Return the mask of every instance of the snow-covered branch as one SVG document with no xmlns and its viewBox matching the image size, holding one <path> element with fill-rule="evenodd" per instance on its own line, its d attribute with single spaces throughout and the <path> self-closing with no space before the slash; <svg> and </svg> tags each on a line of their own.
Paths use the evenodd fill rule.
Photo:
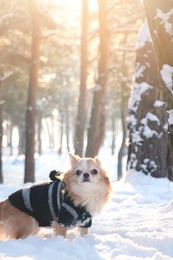
<svg viewBox="0 0 173 260">
<path fill-rule="evenodd" d="M 0 24 L 2 24 L 2 23 L 10 18 L 16 17 L 21 18 L 26 18 L 26 9 L 22 7 L 15 7 L 14 9 L 8 12 L 2 13 L 0 19 Z"/>
<path fill-rule="evenodd" d="M 161 20 L 161 24 L 163 24 L 166 32 L 171 36 L 173 35 L 173 26 L 171 22 L 169 21 L 171 18 L 172 15 L 173 17 L 173 7 L 170 11 L 169 9 L 169 12 L 165 13 L 160 9 L 155 10 L 157 11 L 157 14 L 155 18 L 154 19 L 160 18 Z"/>
<path fill-rule="evenodd" d="M 136 48 L 132 47 L 128 47 L 124 46 L 125 47 L 117 47 L 112 50 L 113 51 L 117 51 L 130 52 L 136 52 Z"/>
<path fill-rule="evenodd" d="M 131 27 L 128 28 L 128 27 L 124 28 L 116 28 L 111 32 L 114 33 L 138 33 L 138 29 Z"/>
<path fill-rule="evenodd" d="M 0 77 L 0 82 L 2 82 L 6 80 L 8 78 L 13 75 L 14 72 L 13 71 L 9 71 L 9 72 L 4 75 L 5 76 Z"/>
</svg>

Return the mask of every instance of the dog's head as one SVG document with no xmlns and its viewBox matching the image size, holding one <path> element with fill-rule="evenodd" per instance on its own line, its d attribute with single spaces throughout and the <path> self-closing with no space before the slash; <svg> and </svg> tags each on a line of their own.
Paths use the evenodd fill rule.
<svg viewBox="0 0 173 260">
<path fill-rule="evenodd" d="M 84 205 L 93 201 L 95 202 L 93 203 L 98 203 L 96 200 L 102 201 L 103 205 L 106 202 L 109 196 L 111 190 L 111 186 L 109 178 L 106 171 L 103 168 L 101 162 L 97 157 L 93 158 L 82 158 L 69 153 L 70 164 L 70 168 L 64 175 L 64 181 L 66 184 L 68 193 L 72 196 L 74 201 L 78 201 L 82 203 Z"/>
<path fill-rule="evenodd" d="M 71 166 L 70 173 L 69 173 L 71 181 L 73 182 L 82 184 L 83 183 L 97 183 L 102 180 L 106 178 L 107 176 L 106 172 L 102 170 L 101 162 L 96 156 L 94 159 L 90 158 L 81 158 L 70 153 L 69 154 L 70 164 Z"/>
</svg>

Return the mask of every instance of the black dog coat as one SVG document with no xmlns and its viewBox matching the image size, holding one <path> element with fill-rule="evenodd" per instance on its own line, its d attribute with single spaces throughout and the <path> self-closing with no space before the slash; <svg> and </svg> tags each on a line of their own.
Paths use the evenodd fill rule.
<svg viewBox="0 0 173 260">
<path fill-rule="evenodd" d="M 62 226 L 68 227 L 73 226 L 78 226 L 87 228 L 91 226 L 92 222 L 92 217 L 89 212 L 85 211 L 85 207 L 79 206 L 75 206 L 65 190 L 65 184 L 61 180 L 57 180 L 57 181 L 46 183 L 39 185 L 35 185 L 29 188 L 25 188 L 17 191 L 10 195 L 8 199 L 13 206 L 31 216 L 35 218 L 39 224 L 39 226 L 45 227 L 50 226 L 52 221 L 56 221 Z"/>
</svg>

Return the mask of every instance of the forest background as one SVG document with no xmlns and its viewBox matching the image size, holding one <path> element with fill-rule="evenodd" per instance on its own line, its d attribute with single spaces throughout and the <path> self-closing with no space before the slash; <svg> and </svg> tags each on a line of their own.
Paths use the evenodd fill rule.
<svg viewBox="0 0 173 260">
<path fill-rule="evenodd" d="M 140 0 L 97 0 L 77 0 L 73 1 L 67 0 L 60 1 L 48 0 L 11 0 L 7 1 L 3 0 L 0 3 L 0 131 L 0 182 L 3 183 L 2 153 L 25 155 L 25 165 L 24 182 L 35 180 L 35 168 L 34 163 L 36 154 L 40 155 L 47 150 L 55 151 L 60 154 L 64 151 L 72 151 L 81 156 L 95 157 L 103 144 L 110 147 L 110 152 L 113 156 L 118 145 L 118 179 L 122 178 L 122 157 L 128 153 L 128 163 L 130 168 L 141 170 L 146 174 L 149 172 L 157 177 L 168 176 L 170 180 L 172 176 L 167 169 L 163 171 L 159 167 L 159 162 L 164 168 L 169 154 L 165 153 L 159 155 L 154 152 L 162 135 L 161 145 L 165 144 L 164 152 L 168 146 L 166 124 L 166 111 L 159 95 L 161 91 L 156 59 L 151 42 L 151 35 L 144 29 L 140 39 L 138 35 L 138 43 L 142 38 L 143 45 L 137 44 L 137 35 L 146 18 L 147 2 L 151 4 L 149 9 L 152 10 L 151 0 L 145 1 L 145 6 Z M 162 122 L 159 127 L 157 122 L 155 113 L 160 115 Z M 151 88 L 144 86 L 141 82 L 155 85 Z M 161 1 L 157 0 L 153 10 L 160 5 Z M 126 141 L 129 136 L 129 146 L 127 150 Z M 152 128 L 149 135 L 144 130 Z M 153 63 L 152 67 L 147 65 L 147 73 L 145 65 Z M 165 6 L 173 1 L 167 0 Z M 153 107 L 157 107 L 157 111 L 153 112 Z M 158 99 L 161 103 L 154 105 Z M 155 117 L 151 116 L 151 111 L 154 113 Z M 132 100 L 129 107 L 130 95 Z M 152 89 L 156 92 L 148 93 Z M 150 52 L 152 57 L 147 57 Z M 129 120 L 129 128 L 126 126 Z M 161 155 L 164 159 L 160 161 Z"/>
</svg>

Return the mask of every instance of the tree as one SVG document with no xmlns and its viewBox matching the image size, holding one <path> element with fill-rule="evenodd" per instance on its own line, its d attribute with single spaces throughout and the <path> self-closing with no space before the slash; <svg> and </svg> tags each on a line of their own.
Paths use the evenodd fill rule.
<svg viewBox="0 0 173 260">
<path fill-rule="evenodd" d="M 8 86 L 14 84 L 14 77 L 10 77 L 14 72 L 14 66 L 13 68 L 14 60 L 18 64 L 18 58 L 14 59 L 10 58 L 12 55 L 12 51 L 13 47 L 16 51 L 16 41 L 15 35 L 16 31 L 19 32 L 16 28 L 16 24 L 19 20 L 19 28 L 25 27 L 26 24 L 21 22 L 22 15 L 25 15 L 25 11 L 21 7 L 19 3 L 15 4 L 9 0 L 8 5 L 5 1 L 1 1 L 0 6 L 0 29 L 1 33 L 0 40 L 1 57 L 0 62 L 0 181 L 3 182 L 2 163 L 2 159 L 3 149 L 2 145 L 3 131 L 3 126 L 4 120 L 9 122 L 9 118 L 6 112 L 7 103 L 6 94 Z M 18 33 L 18 41 L 21 35 Z M 13 112 L 17 110 L 13 106 Z M 15 88 L 15 93 L 17 92 Z"/>
<path fill-rule="evenodd" d="M 150 175 L 160 177 L 167 176 L 166 158 L 167 154 L 167 132 L 165 127 L 167 122 L 166 113 L 164 107 L 164 103 L 160 101 L 161 95 L 161 90 L 159 86 L 159 75 L 157 67 L 156 59 L 151 40 L 151 37 L 148 28 L 147 22 L 145 22 L 139 34 L 137 47 L 136 68 L 136 74 L 134 83 L 134 87 L 131 99 L 129 111 L 129 138 L 128 161 L 128 165 L 129 169 L 134 169 L 138 171 L 141 171 L 146 174 L 152 174 Z"/>
<path fill-rule="evenodd" d="M 28 95 L 26 113 L 26 122 L 25 129 L 26 137 L 25 160 L 25 171 L 24 182 L 34 182 L 35 180 L 35 165 L 34 161 L 35 145 L 35 134 L 36 112 L 36 100 L 38 88 L 38 81 L 40 53 L 41 28 L 40 19 L 40 15 L 38 7 L 38 3 L 34 0 L 30 0 L 29 2 L 30 10 L 32 21 L 32 43 L 31 56 L 30 69 L 29 80 Z"/>
<path fill-rule="evenodd" d="M 3 129 L 2 122 L 3 124 L 2 111 L 2 106 L 4 102 L 3 101 L 3 82 L 2 73 L 2 69 L 0 66 L 0 183 L 3 183 L 3 179 L 2 164 L 2 141 L 3 133 Z"/>
<path fill-rule="evenodd" d="M 168 116 L 168 128 L 167 132 L 168 136 L 168 140 L 167 145 L 168 153 L 166 157 L 166 161 L 168 174 L 168 178 L 173 181 L 173 120 L 173 91 L 172 93 L 173 85 L 173 46 L 172 29 L 173 23 L 172 0 L 164 0 L 166 1 L 158 0 L 144 0 L 144 4 L 145 6 L 148 23 L 152 39 L 154 48 L 156 54 L 159 73 L 159 81 L 163 98 L 165 105 L 163 109 L 166 109 Z"/>
<path fill-rule="evenodd" d="M 86 152 L 86 157 L 93 157 L 97 155 L 101 146 L 103 142 L 105 131 L 105 123 L 106 117 L 105 110 L 106 98 L 108 78 L 109 64 L 109 43 L 108 20 L 108 0 L 99 0 L 99 37 L 100 41 L 99 52 L 98 77 L 94 91 L 94 95 L 92 104 L 92 108 L 90 121 L 90 125 L 88 129 L 88 136 Z"/>
<path fill-rule="evenodd" d="M 136 34 L 141 23 L 142 23 L 144 15 L 144 8 L 140 1 L 115 1 L 113 0 L 109 2 L 108 17 L 108 24 L 110 36 L 109 43 L 109 51 L 110 55 L 109 62 L 109 78 L 108 87 L 106 87 L 106 110 L 105 115 L 106 129 L 104 137 L 105 145 L 109 144 L 112 130 L 111 125 L 108 121 L 115 121 L 116 134 L 119 134 L 120 130 L 117 123 L 123 114 L 122 123 L 122 131 L 124 131 L 122 140 L 122 144 L 119 152 L 120 162 L 126 151 L 125 140 L 127 132 L 125 127 L 127 118 L 126 118 L 128 107 L 128 99 L 130 95 L 132 80 L 132 76 L 134 72 L 135 54 Z M 89 57 L 92 62 L 90 62 L 88 78 L 88 82 L 90 85 L 90 89 L 89 93 L 96 90 L 95 86 L 98 82 L 98 77 L 95 72 L 92 83 L 91 77 L 97 69 L 96 61 L 100 53 L 96 55 L 96 51 L 93 51 L 99 41 L 98 33 L 96 31 L 96 18 L 93 26 L 95 29 L 89 35 L 90 40 L 89 49 L 92 48 L 92 52 L 89 51 Z M 90 120 L 88 130 L 88 137 L 91 126 L 91 118 Z M 100 124 L 97 116 L 94 124 Z M 90 28 L 92 28 L 92 19 L 90 19 Z M 94 150 L 94 145 L 92 141 L 90 143 Z M 127 71 L 122 70 L 125 66 Z M 96 56 L 91 57 L 91 53 Z M 91 97 L 89 100 L 89 105 L 91 102 Z M 92 102 L 93 107 L 96 105 Z M 122 9 L 124 11 L 122 17 Z M 125 63 L 123 57 L 125 55 Z M 119 108 L 123 108 L 124 112 Z M 116 117 L 112 119 L 113 115 Z M 121 165 L 121 161 L 119 165 Z"/>
<path fill-rule="evenodd" d="M 87 101 L 87 77 L 88 57 L 88 51 L 87 53 L 88 45 L 88 0 L 82 0 L 82 22 L 81 43 L 81 59 L 80 80 L 80 90 L 79 95 L 78 110 L 76 126 L 75 141 L 75 154 L 76 154 L 82 157 L 83 153 L 84 134 L 86 121 Z"/>
<path fill-rule="evenodd" d="M 123 173 L 122 164 L 123 166 L 123 157 L 125 153 L 126 147 L 127 129 L 127 121 L 128 109 L 129 91 L 127 91 L 128 87 L 127 87 L 129 82 L 127 82 L 127 80 L 125 76 L 123 78 L 122 76 L 120 91 L 120 112 L 122 128 L 122 140 L 120 148 L 118 154 L 118 170 L 117 168 L 118 175 L 118 179 L 119 181 L 122 177 Z M 123 53 L 122 70 L 122 74 L 124 75 L 128 75 L 126 62 L 126 52 Z"/>
</svg>

